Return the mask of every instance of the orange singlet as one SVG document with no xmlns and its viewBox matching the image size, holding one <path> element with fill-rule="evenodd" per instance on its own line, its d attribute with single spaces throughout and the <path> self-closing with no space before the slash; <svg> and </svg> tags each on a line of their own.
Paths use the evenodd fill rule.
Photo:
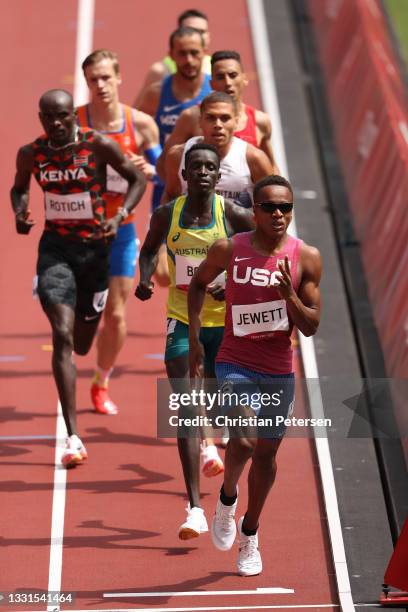
<svg viewBox="0 0 408 612">
<path fill-rule="evenodd" d="M 114 169 L 109 166 L 107 168 L 107 192 L 104 196 L 106 203 L 106 217 L 111 218 L 116 215 L 118 208 L 122 207 L 125 193 L 126 193 L 128 184 Z M 136 154 L 139 153 L 135 137 L 132 113 L 132 108 L 126 105 L 121 104 L 123 115 L 123 123 L 121 129 L 114 132 L 98 130 L 104 135 L 117 142 L 123 153 L 129 151 Z M 92 127 L 92 124 L 88 104 L 77 108 L 78 125 L 81 127 Z M 121 224 L 122 225 L 134 221 L 134 214 L 130 214 Z"/>
</svg>

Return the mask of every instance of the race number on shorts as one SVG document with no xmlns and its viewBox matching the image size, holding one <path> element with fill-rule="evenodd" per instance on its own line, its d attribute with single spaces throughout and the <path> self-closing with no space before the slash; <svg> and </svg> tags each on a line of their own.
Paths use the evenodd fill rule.
<svg viewBox="0 0 408 612">
<path fill-rule="evenodd" d="M 93 296 L 93 307 L 95 311 L 99 313 L 103 311 L 106 305 L 108 294 L 108 289 L 105 290 L 100 292 L 95 292 Z"/>
<path fill-rule="evenodd" d="M 167 321 L 167 336 L 169 336 L 173 334 L 175 330 L 177 322 L 177 319 L 171 318 L 170 317 Z"/>
</svg>

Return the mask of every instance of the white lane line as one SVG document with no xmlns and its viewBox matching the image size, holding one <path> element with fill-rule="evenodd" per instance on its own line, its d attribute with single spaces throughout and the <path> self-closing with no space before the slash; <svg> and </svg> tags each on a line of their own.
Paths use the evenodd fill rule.
<svg viewBox="0 0 408 612">
<path fill-rule="evenodd" d="M 57 416 L 54 481 L 52 509 L 50 555 L 48 586 L 48 593 L 53 594 L 61 592 L 63 543 L 63 539 L 67 473 L 61 464 L 61 456 L 64 449 L 64 442 L 67 434 L 61 408 L 60 402 L 58 402 Z M 74 101 L 75 105 L 85 104 L 88 98 L 88 90 L 82 74 L 81 64 L 83 60 L 92 50 L 95 0 L 78 0 L 77 19 L 77 30 L 75 60 Z M 54 604 L 49 604 L 46 612 L 59 612 L 61 606 Z"/>
<path fill-rule="evenodd" d="M 87 103 L 89 98 L 87 85 L 83 75 L 81 66 L 86 56 L 92 52 L 95 5 L 95 0 L 78 0 L 77 22 L 76 54 L 75 56 L 74 99 L 75 106 L 79 106 Z"/>
<path fill-rule="evenodd" d="M 9 441 L 26 441 L 47 440 L 55 440 L 57 436 L 53 435 L 24 435 L 22 436 L 0 436 L 0 442 Z"/>
<path fill-rule="evenodd" d="M 273 129 L 272 134 L 273 148 L 277 163 L 283 175 L 288 176 L 288 167 L 284 141 L 272 60 L 267 33 L 265 17 L 262 0 L 247 0 L 248 11 L 250 16 L 250 20 L 260 86 L 264 109 L 271 117 Z M 355 610 L 352 597 L 348 570 L 340 519 L 333 470 L 326 430 L 319 427 L 319 437 L 315 436 L 315 441 L 318 458 L 332 550 L 333 562 L 336 575 L 337 587 L 341 605 L 344 612 L 351 612 Z M 313 337 L 306 338 L 299 332 L 300 344 L 303 364 L 308 390 L 310 409 L 313 418 L 324 418 L 324 411 L 320 388 L 317 382 L 319 377 Z M 293 220 L 292 232 L 296 235 L 296 226 Z"/>
<path fill-rule="evenodd" d="M 167 607 L 161 608 L 110 608 L 96 609 L 92 608 L 92 612 L 202 612 L 215 612 L 235 610 L 266 610 L 275 609 L 279 610 L 288 609 L 306 609 L 339 608 L 339 604 L 330 603 L 328 604 L 315 604 L 271 605 L 249 606 L 228 606 L 206 607 L 185 607 L 171 608 Z M 67 612 L 89 612 L 91 608 L 72 610 L 67 607 Z M 38 610 L 33 610 L 31 611 L 24 611 L 27 612 L 38 612 Z"/>
<path fill-rule="evenodd" d="M 171 592 L 159 592 L 113 593 L 104 593 L 103 598 L 132 597 L 160 597 L 164 596 L 171 597 L 180 597 L 184 596 L 189 597 L 202 596 L 247 595 L 283 594 L 293 594 L 295 590 L 277 587 L 269 587 L 267 588 L 260 588 L 249 590 L 203 591 Z"/>
<path fill-rule="evenodd" d="M 61 460 L 61 456 L 65 447 L 65 440 L 67 433 L 60 403 L 58 400 L 56 432 L 55 462 L 54 475 L 54 482 L 52 506 L 51 535 L 48 587 L 48 594 L 60 593 L 61 587 L 62 560 L 63 546 L 63 536 L 65 507 L 66 489 L 67 471 L 62 467 Z M 57 604 L 51 604 L 47 606 L 47 612 L 59 611 L 59 607 Z"/>
</svg>

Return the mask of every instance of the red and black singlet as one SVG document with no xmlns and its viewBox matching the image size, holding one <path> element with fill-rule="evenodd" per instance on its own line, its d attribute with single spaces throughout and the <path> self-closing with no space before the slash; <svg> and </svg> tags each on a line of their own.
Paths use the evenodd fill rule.
<svg viewBox="0 0 408 612">
<path fill-rule="evenodd" d="M 94 131 L 89 129 L 78 129 L 75 142 L 63 148 L 52 148 L 46 135 L 40 136 L 32 145 L 34 152 L 34 162 L 33 173 L 37 181 L 44 192 L 45 219 L 45 230 L 56 232 L 65 237 L 80 240 L 87 240 L 101 237 L 100 228 L 105 219 L 106 205 L 103 195 L 105 191 L 106 173 L 102 176 L 98 173 L 96 160 L 92 145 L 94 138 Z"/>
</svg>

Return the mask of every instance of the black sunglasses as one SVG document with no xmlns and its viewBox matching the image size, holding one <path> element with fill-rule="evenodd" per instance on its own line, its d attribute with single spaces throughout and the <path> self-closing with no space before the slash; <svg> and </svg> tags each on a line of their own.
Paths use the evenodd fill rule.
<svg viewBox="0 0 408 612">
<path fill-rule="evenodd" d="M 264 212 L 273 213 L 277 210 L 284 214 L 291 212 L 293 208 L 293 203 L 281 202 L 272 202 L 264 202 L 254 203 L 254 205 L 260 207 Z"/>
</svg>

